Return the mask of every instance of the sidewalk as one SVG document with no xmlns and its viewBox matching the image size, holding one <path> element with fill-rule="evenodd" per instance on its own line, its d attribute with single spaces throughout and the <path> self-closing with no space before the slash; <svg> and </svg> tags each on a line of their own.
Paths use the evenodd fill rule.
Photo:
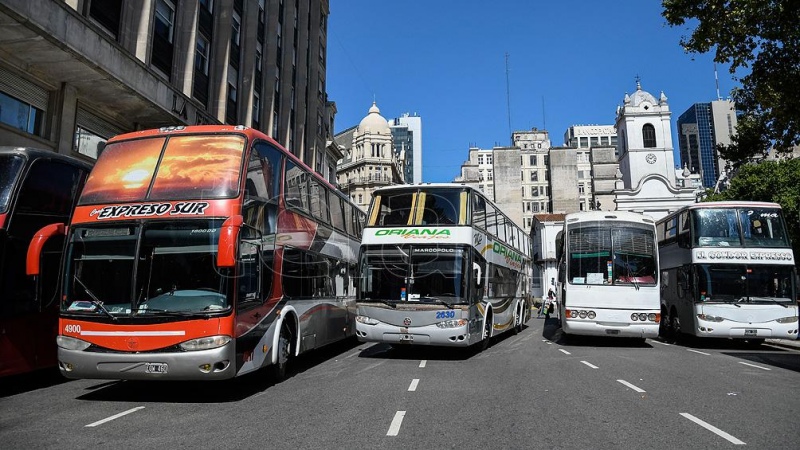
<svg viewBox="0 0 800 450">
<path fill-rule="evenodd" d="M 790 349 L 800 350 L 800 340 L 780 339 L 766 339 L 764 344 L 768 344 L 782 347 Z"/>
</svg>

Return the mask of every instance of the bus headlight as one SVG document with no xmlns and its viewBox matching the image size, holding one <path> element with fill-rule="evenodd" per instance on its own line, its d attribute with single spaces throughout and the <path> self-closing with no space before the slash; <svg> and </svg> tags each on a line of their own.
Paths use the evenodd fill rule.
<svg viewBox="0 0 800 450">
<path fill-rule="evenodd" d="M 194 351 L 207 350 L 221 347 L 229 343 L 231 340 L 230 336 L 224 335 L 219 335 L 217 336 L 213 336 L 194 339 L 181 343 L 180 346 L 184 351 Z"/>
<path fill-rule="evenodd" d="M 80 351 L 84 350 L 92 344 L 83 340 L 67 336 L 61 335 L 56 336 L 56 342 L 58 347 L 68 350 Z"/>
<path fill-rule="evenodd" d="M 378 320 L 365 316 L 358 315 L 357 317 L 356 315 L 356 321 L 363 324 L 370 325 L 376 325 L 379 323 Z"/>
<path fill-rule="evenodd" d="M 590 310 L 587 314 L 587 318 L 592 320 L 596 318 L 596 314 L 595 312 Z"/>
<path fill-rule="evenodd" d="M 722 317 L 705 314 L 697 314 L 698 319 L 711 322 L 721 322 L 725 320 L 727 320 L 726 319 Z"/>
<path fill-rule="evenodd" d="M 787 323 L 791 323 L 798 322 L 798 316 L 787 316 L 789 317 L 785 317 L 777 319 L 776 318 L 776 322 L 784 324 Z"/>
<path fill-rule="evenodd" d="M 437 327 L 442 328 L 453 328 L 462 327 L 466 325 L 468 320 L 464 319 L 460 319 L 456 320 L 448 320 L 435 323 Z"/>
</svg>

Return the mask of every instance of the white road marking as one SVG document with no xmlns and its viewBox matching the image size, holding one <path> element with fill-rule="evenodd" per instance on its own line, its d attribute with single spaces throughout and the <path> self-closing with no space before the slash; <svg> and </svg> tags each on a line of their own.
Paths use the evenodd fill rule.
<svg viewBox="0 0 800 450">
<path fill-rule="evenodd" d="M 670 346 L 671 344 L 654 339 L 652 339 L 649 341 L 656 343 L 666 346 Z"/>
<path fill-rule="evenodd" d="M 84 426 L 87 427 L 95 427 L 105 423 L 116 419 L 132 413 L 145 408 L 144 406 L 140 406 L 117 414 L 101 420 Z"/>
<path fill-rule="evenodd" d="M 646 391 L 624 380 L 618 379 L 617 381 L 622 384 L 639 393 L 645 393 Z"/>
<path fill-rule="evenodd" d="M 736 445 L 745 445 L 745 442 L 744 442 L 725 432 L 699 419 L 688 413 L 680 413 L 680 415 L 690 420 L 723 438 Z"/>
<path fill-rule="evenodd" d="M 764 367 L 757 365 L 744 362 L 738 362 L 741 364 L 752 367 L 768 371 L 772 370 L 770 368 Z"/>
<path fill-rule="evenodd" d="M 399 432 L 402 422 L 407 411 L 397 411 L 393 419 L 389 429 L 386 436 L 397 436 Z"/>
<path fill-rule="evenodd" d="M 558 350 L 567 355 L 571 355 L 571 353 L 566 350 L 562 349 L 560 349 Z"/>
<path fill-rule="evenodd" d="M 551 345 L 553 345 L 553 342 L 551 341 L 546 341 L 546 344 Z"/>
<path fill-rule="evenodd" d="M 415 391 L 418 385 L 419 381 L 419 379 L 413 379 L 408 389 L 409 392 L 411 392 Z"/>
<path fill-rule="evenodd" d="M 586 361 L 581 361 L 581 362 L 589 367 L 594 369 L 598 369 L 598 367 Z"/>
<path fill-rule="evenodd" d="M 419 367 L 421 368 L 425 368 L 426 366 L 427 360 L 421 360 Z"/>
<path fill-rule="evenodd" d="M 686 349 L 687 351 L 696 353 L 708 356 L 711 356 L 709 355 L 711 354 L 707 353 L 692 349 Z"/>
</svg>

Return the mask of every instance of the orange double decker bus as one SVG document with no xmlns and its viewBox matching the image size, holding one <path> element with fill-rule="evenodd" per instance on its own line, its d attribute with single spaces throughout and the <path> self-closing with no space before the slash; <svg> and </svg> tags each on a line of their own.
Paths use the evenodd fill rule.
<svg viewBox="0 0 800 450">
<path fill-rule="evenodd" d="M 58 366 L 67 378 L 211 380 L 226 379 L 267 367 L 280 379 L 285 375 L 288 361 L 302 353 L 354 335 L 356 255 L 365 214 L 343 194 L 262 132 L 240 126 L 194 126 L 164 128 L 120 135 L 109 140 L 90 175 L 67 230 L 61 223 L 45 227 L 29 249 L 28 272 L 37 273 L 39 249 L 49 236 L 66 233 L 65 259 L 63 263 L 58 344 Z"/>
</svg>

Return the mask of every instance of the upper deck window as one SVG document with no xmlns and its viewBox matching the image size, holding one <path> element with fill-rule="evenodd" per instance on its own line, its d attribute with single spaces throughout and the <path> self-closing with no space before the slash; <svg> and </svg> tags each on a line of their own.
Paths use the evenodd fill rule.
<svg viewBox="0 0 800 450">
<path fill-rule="evenodd" d="M 24 164 L 23 158 L 15 155 L 2 155 L 0 158 L 0 181 L 0 213 L 6 212 L 8 208 L 13 188 Z"/>
<path fill-rule="evenodd" d="M 703 208 L 692 211 L 694 241 L 695 246 L 747 247 L 789 247 L 788 235 L 784 226 L 781 210 L 776 208 Z"/>
<path fill-rule="evenodd" d="M 243 136 L 235 135 L 186 135 L 188 136 L 158 137 L 118 142 L 108 145 L 99 158 L 87 182 L 80 200 L 80 205 L 103 203 L 154 200 L 173 200 L 229 198 L 238 195 L 239 178 L 245 141 Z"/>
</svg>

